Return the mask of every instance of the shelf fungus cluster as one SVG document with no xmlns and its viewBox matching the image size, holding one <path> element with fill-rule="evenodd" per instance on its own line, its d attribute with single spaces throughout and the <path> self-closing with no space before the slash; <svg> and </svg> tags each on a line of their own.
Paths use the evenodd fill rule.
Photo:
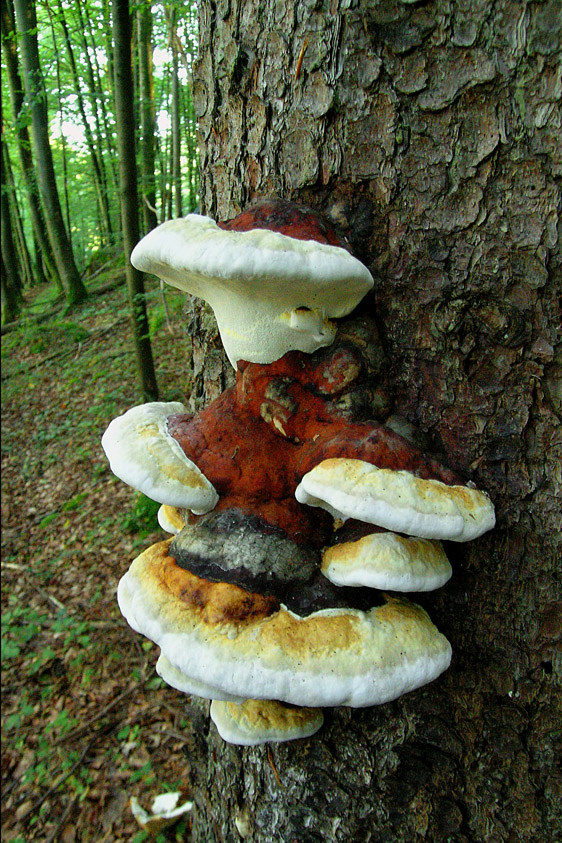
<svg viewBox="0 0 562 843">
<path fill-rule="evenodd" d="M 135 266 L 209 302 L 215 312 L 222 341 L 236 373 L 236 384 L 194 417 L 178 402 L 137 406 L 111 422 L 102 441 L 114 474 L 162 505 L 158 522 L 172 536 L 141 553 L 118 585 L 119 606 L 130 625 L 161 647 L 156 671 L 171 687 L 212 700 L 211 716 L 224 740 L 245 745 L 310 736 L 322 726 L 324 707 L 382 704 L 435 679 L 450 665 L 451 647 L 423 610 L 397 593 L 431 591 L 447 582 L 452 570 L 439 540 L 468 541 L 495 525 L 490 499 L 382 423 L 354 420 L 342 399 L 360 383 L 365 367 L 365 349 L 346 340 L 333 320 L 348 315 L 374 284 L 371 276 L 325 220 L 308 210 L 283 202 L 265 202 L 223 225 L 197 214 L 162 224 L 139 242 L 131 257 Z"/>
</svg>

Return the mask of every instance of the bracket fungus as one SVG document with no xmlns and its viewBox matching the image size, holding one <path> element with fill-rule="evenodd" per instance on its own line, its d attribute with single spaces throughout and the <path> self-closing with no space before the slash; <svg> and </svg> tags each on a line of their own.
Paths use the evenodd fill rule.
<svg viewBox="0 0 562 843">
<path fill-rule="evenodd" d="M 265 227 L 250 227 L 250 215 L 246 214 L 237 223 L 220 226 L 210 218 L 196 214 L 165 222 L 150 232 L 133 250 L 131 261 L 138 269 L 155 274 L 170 284 L 206 300 L 214 311 L 225 350 L 233 366 L 239 361 L 271 363 L 292 349 L 310 352 L 333 343 L 337 326 L 330 320 L 349 314 L 373 285 L 372 276 L 365 266 L 340 245 L 333 245 L 313 222 L 315 218 L 292 207 L 293 218 L 292 237 Z M 308 239 L 315 233 L 324 240 Z M 294 236 L 298 224 L 300 238 Z"/>
<path fill-rule="evenodd" d="M 210 707 L 210 715 L 224 741 L 241 745 L 255 745 L 267 742 L 282 742 L 311 736 L 322 727 L 324 719 L 322 709 L 289 706 L 274 700 L 248 700 L 241 704 L 213 700 Z"/>
<path fill-rule="evenodd" d="M 111 423 L 102 441 L 116 475 L 162 504 L 158 523 L 173 536 L 142 552 L 119 582 L 118 603 L 129 624 L 161 647 L 157 672 L 171 687 L 212 700 L 211 716 L 224 740 L 245 745 L 309 736 L 322 725 L 322 707 L 345 705 L 359 707 L 384 703 L 435 679 L 450 665 L 451 646 L 420 607 L 393 592 L 429 591 L 445 584 L 452 571 L 439 539 L 467 542 L 495 525 L 491 500 L 382 422 L 359 420 L 351 410 L 368 374 L 368 343 L 355 340 L 349 327 L 339 332 L 331 319 L 349 314 L 372 286 L 372 277 L 325 218 L 308 209 L 280 201 L 261 203 L 225 225 L 196 215 L 160 225 L 138 244 L 131 257 L 136 266 L 207 300 L 214 308 L 224 346 L 236 371 L 236 384 L 194 417 L 180 404 L 149 404 L 129 411 Z"/>
</svg>

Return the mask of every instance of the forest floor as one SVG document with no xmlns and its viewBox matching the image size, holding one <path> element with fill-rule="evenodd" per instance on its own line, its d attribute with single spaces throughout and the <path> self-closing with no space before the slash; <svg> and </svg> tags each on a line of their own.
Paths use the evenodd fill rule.
<svg viewBox="0 0 562 843">
<path fill-rule="evenodd" d="M 2 338 L 2 840 L 10 843 L 139 842 L 149 839 L 132 814 L 129 798 L 136 797 L 147 810 L 158 793 L 181 790 L 189 796 L 188 766 L 182 729 L 185 725 L 185 697 L 164 685 L 155 673 L 156 647 L 130 629 L 117 608 L 115 587 L 139 551 L 163 537 L 156 520 L 157 506 L 112 476 L 99 441 L 110 419 L 142 400 L 136 376 L 125 281 L 109 292 L 103 290 L 120 272 L 100 273 L 89 287 L 91 296 L 82 307 L 39 323 L 29 317 L 52 306 L 52 291 L 34 290 L 28 299 L 22 324 Z M 189 341 L 182 319 L 184 295 L 167 287 L 164 294 L 154 280 L 147 291 L 151 334 L 161 400 L 186 400 L 189 383 L 183 368 Z M 190 820 L 184 821 L 150 839 L 161 841 L 188 841 Z"/>
</svg>

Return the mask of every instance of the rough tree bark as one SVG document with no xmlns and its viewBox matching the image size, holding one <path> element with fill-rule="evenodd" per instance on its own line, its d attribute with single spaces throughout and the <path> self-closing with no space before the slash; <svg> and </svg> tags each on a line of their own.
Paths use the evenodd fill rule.
<svg viewBox="0 0 562 843">
<path fill-rule="evenodd" d="M 201 211 L 226 220 L 255 196 L 288 196 L 325 209 L 345 228 L 358 254 L 371 267 L 378 283 L 362 309 L 376 320 L 387 359 L 386 386 L 394 392 L 395 410 L 417 426 L 434 453 L 491 494 L 497 507 L 498 527 L 475 543 L 447 547 L 454 569 L 453 580 L 438 592 L 417 598 L 453 644 L 452 668 L 433 684 L 376 709 L 328 711 L 325 728 L 310 740 L 250 749 L 225 745 L 208 719 L 207 704 L 193 700 L 187 736 L 188 776 L 196 803 L 193 821 L 193 841 L 401 841 L 552 841 L 562 832 L 562 780 L 559 767 L 561 707 L 560 497 L 560 246 L 557 230 L 560 196 L 560 15 L 558 2 L 429 2 L 289 3 L 208 1 L 201 5 L 201 50 L 194 84 L 202 160 Z M 192 301 L 191 329 L 194 337 L 191 371 L 195 407 L 213 398 L 231 378 L 209 311 Z"/>
</svg>

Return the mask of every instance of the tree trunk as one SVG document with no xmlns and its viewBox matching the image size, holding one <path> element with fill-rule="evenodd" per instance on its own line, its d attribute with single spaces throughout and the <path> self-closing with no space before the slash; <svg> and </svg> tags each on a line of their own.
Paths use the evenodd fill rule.
<svg viewBox="0 0 562 843">
<path fill-rule="evenodd" d="M 113 91 L 114 75 L 113 44 L 111 34 L 111 0 L 102 0 L 102 11 L 104 19 L 104 30 L 106 34 L 105 51 L 107 58 L 107 68 L 105 77 L 108 83 L 109 88 Z M 117 156 L 111 154 L 113 143 L 111 140 L 112 136 L 111 125 L 111 118 L 106 109 L 104 103 L 104 97 L 102 96 L 99 101 L 102 109 L 104 132 L 104 137 L 110 152 L 110 162 L 114 184 L 118 185 L 118 167 L 116 167 L 116 160 Z M 76 0 L 76 7 L 80 9 L 80 0 Z M 95 44 L 94 34 L 92 32 L 92 40 Z"/>
<path fill-rule="evenodd" d="M 166 6 L 165 11 L 168 28 L 169 42 L 172 54 L 171 81 L 171 126 L 172 140 L 171 163 L 171 180 L 173 192 L 175 216 L 182 217 L 182 184 L 181 161 L 181 139 L 180 106 L 179 65 L 176 28 L 177 12 L 175 6 Z"/>
<path fill-rule="evenodd" d="M 139 59 L 139 89 L 141 132 L 142 192 L 144 230 L 145 234 L 159 224 L 156 211 L 155 153 L 155 126 L 154 89 L 152 69 L 152 11 L 150 2 L 145 2 L 137 8 L 138 45 Z"/>
<path fill-rule="evenodd" d="M 75 254 L 72 239 L 73 232 L 70 211 L 69 186 L 67 158 L 67 146 L 64 121 L 63 89 L 61 71 L 61 63 L 58 46 L 58 40 L 51 8 L 47 0 L 46 7 L 49 18 L 56 77 L 56 84 L 57 110 L 59 126 L 60 158 L 61 165 L 60 180 L 64 202 L 65 229 L 71 251 Z"/>
<path fill-rule="evenodd" d="M 1 308 L 1 319 L 2 329 L 9 323 L 16 319 L 19 312 L 19 303 L 17 297 L 14 293 L 14 283 L 18 282 L 12 277 L 12 270 L 7 269 L 2 253 L 0 270 Z"/>
<path fill-rule="evenodd" d="M 78 273 L 63 219 L 56 183 L 52 157 L 49 141 L 48 119 L 45 88 L 40 68 L 37 39 L 37 23 L 33 0 L 15 0 L 15 5 L 17 28 L 20 40 L 24 86 L 31 113 L 31 128 L 38 182 L 43 201 L 48 232 L 58 272 L 65 291 L 67 303 L 70 307 L 84 300 L 87 296 L 87 292 Z"/>
<path fill-rule="evenodd" d="M 182 86 L 180 101 L 180 106 L 184 128 L 184 151 L 186 159 L 187 193 L 184 189 L 184 195 L 187 195 L 188 212 L 192 212 L 198 204 L 198 168 L 196 138 L 196 126 L 197 122 L 193 102 L 193 87 L 192 56 L 197 54 L 196 32 L 197 10 L 196 5 L 190 5 L 183 10 L 181 23 L 183 24 L 181 36 L 176 29 L 175 41 L 177 46 L 180 59 L 187 75 L 187 84 Z"/>
<path fill-rule="evenodd" d="M 128 0 L 112 0 L 112 10 L 115 86 L 115 107 L 119 163 L 121 214 L 127 279 L 138 374 L 145 400 L 157 400 L 158 394 L 149 334 L 143 275 L 130 264 L 130 255 L 139 238 L 137 179 L 135 125 L 132 93 L 133 87 L 131 43 L 132 27 Z"/>
<path fill-rule="evenodd" d="M 18 315 L 22 298 L 22 283 L 19 264 L 16 252 L 13 236 L 9 201 L 6 193 L 3 189 L 0 193 L 1 225 L 1 254 L 2 258 L 1 277 L 1 318 L 2 324 L 13 321 Z"/>
<path fill-rule="evenodd" d="M 1 6 L 2 36 L 2 45 L 12 112 L 12 119 L 18 123 L 16 135 L 19 157 L 34 236 L 39 247 L 36 251 L 38 282 L 46 281 L 41 261 L 45 263 L 47 273 L 50 277 L 59 280 L 56 274 L 54 259 L 39 198 L 39 193 L 33 165 L 28 128 L 26 124 L 20 117 L 24 104 L 24 94 L 18 66 L 18 57 L 15 34 L 15 18 L 12 3 L 7 0 Z"/>
<path fill-rule="evenodd" d="M 104 31 L 108 29 L 104 42 L 107 64 L 105 75 L 106 83 L 102 85 L 102 79 L 95 35 L 96 23 L 92 16 L 84 15 L 81 0 L 77 0 L 74 5 L 75 12 L 78 19 L 79 31 L 81 36 L 82 54 L 85 63 L 86 75 L 91 98 L 90 103 L 95 120 L 96 132 L 96 147 L 101 169 L 102 182 L 109 207 L 110 219 L 112 222 L 110 234 L 113 241 L 117 240 L 114 230 L 116 221 L 111 219 L 114 203 L 109 202 L 109 197 L 117 192 L 118 173 L 115 162 L 116 156 L 112 131 L 106 105 L 106 99 L 111 97 L 113 80 L 112 48 L 109 22 L 105 26 L 106 4 L 104 0 L 101 11 L 104 22 Z M 88 46 L 87 32 L 90 39 L 90 46 Z"/>
<path fill-rule="evenodd" d="M 200 132 L 202 212 L 227 220 L 255 197 L 278 195 L 322 207 L 345 229 L 359 257 L 370 266 L 377 283 L 361 309 L 377 322 L 387 362 L 383 385 L 394 394 L 395 411 L 420 428 L 429 449 L 493 496 L 499 520 L 495 529 L 477 541 L 446 547 L 455 571 L 448 586 L 418 599 L 453 645 L 453 665 L 439 680 L 388 705 L 358 710 L 342 708 L 327 711 L 325 727 L 311 739 L 255 748 L 225 745 L 208 719 L 208 705 L 193 698 L 187 736 L 188 776 L 195 801 L 192 840 L 202 841 L 385 841 L 389 843 L 502 841 L 547 843 L 556 837 L 562 822 L 562 783 L 559 738 L 561 713 L 560 490 L 560 246 L 557 233 L 560 165 L 559 69 L 560 23 L 557 2 L 372 3 L 290 4 L 251 0 L 200 4 L 201 45 L 193 91 Z M 232 372 L 218 348 L 207 314 L 197 305 L 192 317 L 194 406 L 220 393 Z"/>
<path fill-rule="evenodd" d="M 8 204 L 12 231 L 10 235 L 13 239 L 19 268 L 18 274 L 21 281 L 21 288 L 32 286 L 35 282 L 31 258 L 26 242 L 11 163 L 8 146 L 5 140 L 4 126 L 2 124 L 2 140 L 1 144 L 2 150 L 3 196 Z"/>
<path fill-rule="evenodd" d="M 69 30 L 65 17 L 64 6 L 59 1 L 57 12 L 58 21 L 62 30 L 72 76 L 86 144 L 89 152 L 92 168 L 92 175 L 97 196 L 102 231 L 107 240 L 111 241 L 111 223 L 106 184 L 103 171 L 103 163 L 98 154 L 86 110 L 86 106 L 82 90 L 82 83 L 78 71 Z M 95 105 L 96 92 L 90 87 L 90 101 Z M 95 111 L 96 105 L 91 109 Z"/>
</svg>

